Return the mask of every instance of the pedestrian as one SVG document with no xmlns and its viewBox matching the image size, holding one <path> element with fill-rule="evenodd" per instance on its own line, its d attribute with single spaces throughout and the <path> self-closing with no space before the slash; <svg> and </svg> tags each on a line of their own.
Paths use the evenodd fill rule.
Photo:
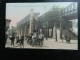
<svg viewBox="0 0 80 60">
<path fill-rule="evenodd" d="M 71 37 L 68 37 L 68 43 L 70 43 Z"/>
<path fill-rule="evenodd" d="M 13 35 L 11 38 L 11 47 L 13 45 L 14 47 L 14 42 L 15 38 Z"/>
<path fill-rule="evenodd" d="M 66 34 L 65 39 L 68 44 L 68 36 Z"/>
<path fill-rule="evenodd" d="M 20 41 L 20 48 L 23 46 L 24 49 L 24 35 L 22 35 Z"/>
<path fill-rule="evenodd" d="M 16 44 L 19 43 L 19 36 L 17 36 L 16 39 Z"/>
<path fill-rule="evenodd" d="M 32 46 L 36 45 L 37 41 L 37 34 L 38 33 L 34 32 L 32 38 Z"/>
<path fill-rule="evenodd" d="M 64 36 L 63 35 L 61 36 L 62 42 L 63 43 Z"/>
<path fill-rule="evenodd" d="M 39 45 L 42 47 L 44 39 L 44 35 L 42 34 L 43 33 L 39 34 Z"/>
<path fill-rule="evenodd" d="M 71 31 L 69 31 L 68 39 L 68 43 L 70 43 L 71 37 Z"/>
</svg>

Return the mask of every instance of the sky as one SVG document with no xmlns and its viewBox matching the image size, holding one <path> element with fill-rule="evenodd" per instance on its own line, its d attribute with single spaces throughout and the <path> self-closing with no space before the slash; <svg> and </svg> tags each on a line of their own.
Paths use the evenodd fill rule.
<svg viewBox="0 0 80 60">
<path fill-rule="evenodd" d="M 41 15 L 50 10 L 54 5 L 58 6 L 62 8 L 64 8 L 71 4 L 72 3 L 74 2 L 48 2 L 46 3 L 6 3 L 6 19 L 10 19 L 11 20 L 10 25 L 10 30 L 12 26 L 16 27 L 17 23 L 30 13 L 30 9 L 33 8 L 35 14 L 36 11 L 37 12 L 41 14 L 39 15 Z"/>
</svg>

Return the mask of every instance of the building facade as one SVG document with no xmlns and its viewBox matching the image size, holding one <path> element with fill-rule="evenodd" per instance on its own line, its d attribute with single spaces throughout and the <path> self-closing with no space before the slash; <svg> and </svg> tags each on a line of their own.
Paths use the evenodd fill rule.
<svg viewBox="0 0 80 60">
<path fill-rule="evenodd" d="M 8 30 L 10 25 L 11 20 L 10 19 L 6 19 L 6 34 L 8 34 Z"/>
</svg>

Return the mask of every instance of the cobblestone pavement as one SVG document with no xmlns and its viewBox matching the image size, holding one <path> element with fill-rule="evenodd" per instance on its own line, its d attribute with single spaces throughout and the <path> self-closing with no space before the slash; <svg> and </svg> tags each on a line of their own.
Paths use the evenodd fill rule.
<svg viewBox="0 0 80 60">
<path fill-rule="evenodd" d="M 44 39 L 44 43 L 42 47 L 38 47 L 38 46 L 33 47 L 28 44 L 27 43 L 25 39 L 24 44 L 24 48 L 35 49 L 62 49 L 66 50 L 64 49 L 69 50 L 67 49 L 72 50 L 78 50 L 77 46 L 78 48 L 78 41 L 76 40 L 71 40 L 69 45 L 69 43 L 66 43 L 66 41 L 64 39 L 62 44 L 62 40 L 58 40 L 56 43 L 55 39 L 51 38 L 48 38 L 48 40 Z M 15 46 L 11 46 L 10 43 L 11 42 L 8 38 L 7 43 L 5 46 L 5 48 L 20 48 L 15 42 Z"/>
</svg>

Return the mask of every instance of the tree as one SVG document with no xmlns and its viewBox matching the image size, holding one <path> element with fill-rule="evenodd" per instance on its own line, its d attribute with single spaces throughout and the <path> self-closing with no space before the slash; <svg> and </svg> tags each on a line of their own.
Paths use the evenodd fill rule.
<svg viewBox="0 0 80 60">
<path fill-rule="evenodd" d="M 38 18 L 38 26 L 43 25 L 49 27 L 48 22 L 49 24 L 49 20 L 53 20 L 55 22 L 53 22 L 55 26 L 56 27 L 60 27 L 60 22 L 62 22 L 62 9 L 61 9 L 57 6 L 53 6 L 50 10 L 43 15 Z M 42 22 L 39 22 L 40 21 Z"/>
</svg>

